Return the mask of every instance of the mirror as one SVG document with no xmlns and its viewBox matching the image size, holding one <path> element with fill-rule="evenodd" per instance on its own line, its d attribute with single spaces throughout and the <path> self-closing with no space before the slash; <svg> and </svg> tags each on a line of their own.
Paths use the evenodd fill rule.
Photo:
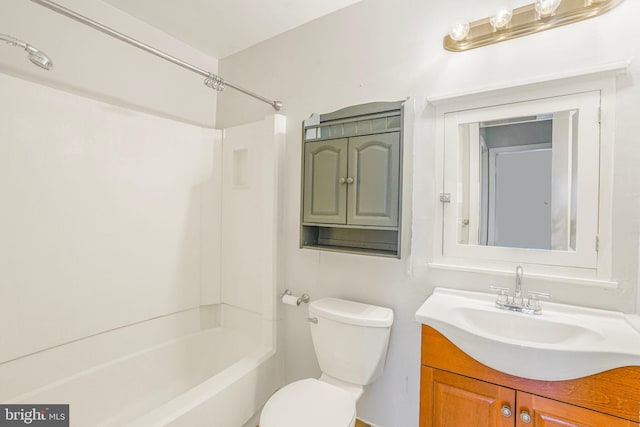
<svg viewBox="0 0 640 427">
<path fill-rule="evenodd" d="M 442 257 L 461 260 L 513 262 L 587 268 L 595 268 L 598 261 L 598 249 L 600 157 L 600 92 L 591 91 L 511 103 L 496 103 L 482 108 L 450 110 L 443 113 L 442 247 Z"/>
<path fill-rule="evenodd" d="M 459 244 L 568 251 L 576 248 L 577 196 L 578 148 L 577 137 L 578 109 L 565 111 L 547 112 L 534 115 L 459 124 L 459 149 L 461 200 L 458 213 L 459 223 L 457 237 Z"/>
</svg>

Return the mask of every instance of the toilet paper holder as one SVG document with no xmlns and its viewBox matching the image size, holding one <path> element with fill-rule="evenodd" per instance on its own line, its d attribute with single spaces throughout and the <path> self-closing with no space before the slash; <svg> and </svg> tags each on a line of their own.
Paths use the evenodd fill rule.
<svg viewBox="0 0 640 427">
<path fill-rule="evenodd" d="M 310 296 L 307 294 L 303 294 L 302 296 L 298 297 L 297 296 L 297 300 L 296 305 L 298 306 L 302 303 L 309 303 L 310 301 Z M 291 291 L 292 290 L 287 289 L 280 295 L 280 299 L 283 300 L 285 296 L 294 297 Z"/>
</svg>

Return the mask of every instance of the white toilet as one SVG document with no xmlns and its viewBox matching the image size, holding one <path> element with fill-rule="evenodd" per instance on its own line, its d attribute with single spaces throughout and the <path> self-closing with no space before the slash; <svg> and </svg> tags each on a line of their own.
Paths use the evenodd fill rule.
<svg viewBox="0 0 640 427">
<path fill-rule="evenodd" d="M 267 402 L 260 417 L 260 427 L 354 427 L 356 418 L 356 403 L 362 394 L 364 386 L 370 384 L 381 374 L 385 363 L 391 326 L 393 321 L 393 313 L 392 309 L 333 298 L 325 298 L 312 302 L 309 306 L 310 327 L 316 355 L 322 372 L 320 379 L 308 378 L 291 383 L 276 392 Z"/>
</svg>

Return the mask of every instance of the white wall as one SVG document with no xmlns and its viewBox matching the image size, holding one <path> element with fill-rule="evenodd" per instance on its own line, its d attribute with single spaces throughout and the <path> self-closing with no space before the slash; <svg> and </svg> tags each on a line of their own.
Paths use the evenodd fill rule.
<svg viewBox="0 0 640 427">
<path fill-rule="evenodd" d="M 216 244 L 219 240 L 219 223 L 213 222 L 218 205 L 212 200 L 221 177 L 214 167 L 214 145 L 219 144 L 219 132 L 145 114 L 84 98 L 0 73 L 0 196 L 0 363 L 54 346 L 115 328 L 200 306 L 202 293 L 208 295 L 208 303 L 220 303 L 219 265 Z"/>
<path fill-rule="evenodd" d="M 158 58 L 27 0 L 3 0 L 0 16 L 0 33 L 8 34 L 31 44 L 51 57 L 54 63 L 54 69 L 50 71 L 42 70 L 29 62 L 23 50 L 0 43 L 0 71 L 33 80 L 112 103 L 211 127 L 215 126 L 216 102 L 217 93 L 203 85 L 203 77 Z M 57 0 L 58 3 L 79 13 L 163 51 L 211 72 L 217 73 L 217 60 L 161 32 L 157 29 L 99 0 Z"/>
<path fill-rule="evenodd" d="M 404 427 L 417 425 L 419 376 L 419 326 L 413 319 L 414 313 L 435 285 L 484 290 L 491 284 L 512 286 L 512 278 L 428 269 L 437 196 L 433 172 L 435 133 L 432 112 L 426 107 L 426 97 L 488 87 L 640 57 L 640 29 L 634 21 L 640 14 L 640 2 L 628 0 L 603 17 L 464 53 L 452 53 L 442 50 L 442 39 L 450 24 L 461 19 L 485 18 L 496 9 L 499 1 L 367 0 L 310 23 L 220 61 L 220 74 L 233 76 L 235 81 L 283 102 L 288 121 L 283 191 L 283 232 L 278 254 L 285 264 L 284 279 L 280 287 L 308 293 L 314 298 L 331 295 L 393 307 L 396 316 L 385 375 L 368 389 L 358 406 L 360 416 L 383 427 Z M 401 100 L 410 95 L 416 107 L 413 157 L 415 168 L 413 195 L 404 193 L 412 203 L 413 224 L 405 224 L 405 231 L 411 229 L 413 253 L 400 260 L 302 250 L 298 248 L 300 190 L 301 121 L 314 112 L 324 113 L 361 102 Z M 525 274 L 525 286 L 550 292 L 555 300 L 632 312 L 635 308 L 638 254 L 637 238 L 640 220 L 640 169 L 636 168 L 640 157 L 638 108 L 640 68 L 634 63 L 630 78 L 619 83 L 616 122 L 613 237 L 614 279 L 619 282 L 618 290 L 528 281 Z M 286 364 L 289 380 L 319 374 L 303 309 L 284 308 Z M 262 117 L 269 107 L 247 102 L 239 95 L 227 91 L 219 96 L 218 125 L 224 127 Z"/>
</svg>

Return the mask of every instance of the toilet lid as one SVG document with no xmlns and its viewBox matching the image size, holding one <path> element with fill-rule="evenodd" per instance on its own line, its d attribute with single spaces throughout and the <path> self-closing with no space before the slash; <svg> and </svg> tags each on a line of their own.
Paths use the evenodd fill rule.
<svg viewBox="0 0 640 427">
<path fill-rule="evenodd" d="M 348 392 L 338 387 L 315 379 L 310 378 L 291 383 L 276 392 L 267 402 L 260 417 L 260 427 L 348 427 L 354 424 L 356 413 L 355 398 Z"/>
</svg>

